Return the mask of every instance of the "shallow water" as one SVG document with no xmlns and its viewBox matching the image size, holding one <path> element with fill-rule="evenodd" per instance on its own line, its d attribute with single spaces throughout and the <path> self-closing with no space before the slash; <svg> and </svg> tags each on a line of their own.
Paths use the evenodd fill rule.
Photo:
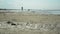
<svg viewBox="0 0 60 34">
<path fill-rule="evenodd" d="M 60 14 L 60 11 L 38 11 L 39 13 L 44 14 Z"/>
<path fill-rule="evenodd" d="M 39 10 L 41 11 L 37 10 L 33 10 L 27 11 L 29 10 L 22 10 L 24 11 L 20 10 L 0 10 L 0 12 L 29 12 L 27 13 L 31 12 L 41 14 L 60 14 L 60 11 L 51 11 L 45 10 L 46 11 L 43 10 Z"/>
</svg>

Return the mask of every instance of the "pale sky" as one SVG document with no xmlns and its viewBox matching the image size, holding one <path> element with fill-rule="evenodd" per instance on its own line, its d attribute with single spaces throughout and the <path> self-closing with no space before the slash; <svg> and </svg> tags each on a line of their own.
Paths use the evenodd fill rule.
<svg viewBox="0 0 60 34">
<path fill-rule="evenodd" d="M 60 9 L 60 0 L 0 0 L 0 8 L 13 9 L 20 9 L 21 5 L 22 6 L 26 9 Z"/>
</svg>

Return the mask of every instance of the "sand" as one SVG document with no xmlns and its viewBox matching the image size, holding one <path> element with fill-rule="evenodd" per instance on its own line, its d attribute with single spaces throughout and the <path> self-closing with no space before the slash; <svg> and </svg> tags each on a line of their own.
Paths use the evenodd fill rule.
<svg viewBox="0 0 60 34">
<path fill-rule="evenodd" d="M 4 23 L 3 24 L 5 23 L 7 26 L 6 22 L 9 21 L 18 23 L 18 24 L 23 22 L 24 25 L 24 23 L 37 24 L 41 24 L 39 23 L 44 24 L 59 24 L 58 26 L 60 26 L 60 20 L 60 16 L 59 15 L 49 14 L 40 14 L 30 13 L 26 13 L 19 12 L 15 13 L 0 13 L 0 23 Z M 25 29 L 21 30 L 16 27 L 15 28 L 11 28 L 5 27 L 7 28 L 0 28 L 0 34 L 60 34 L 59 31 L 60 33 L 60 28 L 59 30 L 60 27 L 55 27 L 55 30 L 49 31 L 51 30 L 47 31 L 43 31 L 45 30 L 41 31 L 37 31 L 33 30 L 29 31 L 31 30 L 26 31 Z M 10 26 L 11 26 L 11 25 L 10 24 Z M 15 26 L 15 25 L 14 24 L 14 26 Z M 54 26 L 55 26 L 56 25 L 54 25 Z"/>
</svg>

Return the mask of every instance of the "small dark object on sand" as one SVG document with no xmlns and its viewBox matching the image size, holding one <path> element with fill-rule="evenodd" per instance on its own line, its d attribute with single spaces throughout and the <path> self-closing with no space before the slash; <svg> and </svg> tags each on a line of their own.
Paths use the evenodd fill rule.
<svg viewBox="0 0 60 34">
<path fill-rule="evenodd" d="M 8 20 L 7 24 L 11 24 L 13 22 L 9 21 Z"/>
<path fill-rule="evenodd" d="M 17 24 L 11 23 L 11 25 L 15 25 Z"/>
<path fill-rule="evenodd" d="M 16 24 L 10 21 L 8 21 L 7 24 L 16 25 Z"/>
</svg>

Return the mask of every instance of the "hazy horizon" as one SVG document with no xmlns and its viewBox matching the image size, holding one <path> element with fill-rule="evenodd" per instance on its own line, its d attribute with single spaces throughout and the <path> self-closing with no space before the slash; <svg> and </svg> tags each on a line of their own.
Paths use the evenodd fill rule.
<svg viewBox="0 0 60 34">
<path fill-rule="evenodd" d="M 0 0 L 0 8 L 13 9 L 20 9 L 22 5 L 24 8 L 25 9 L 60 9 L 60 0 Z"/>
</svg>

